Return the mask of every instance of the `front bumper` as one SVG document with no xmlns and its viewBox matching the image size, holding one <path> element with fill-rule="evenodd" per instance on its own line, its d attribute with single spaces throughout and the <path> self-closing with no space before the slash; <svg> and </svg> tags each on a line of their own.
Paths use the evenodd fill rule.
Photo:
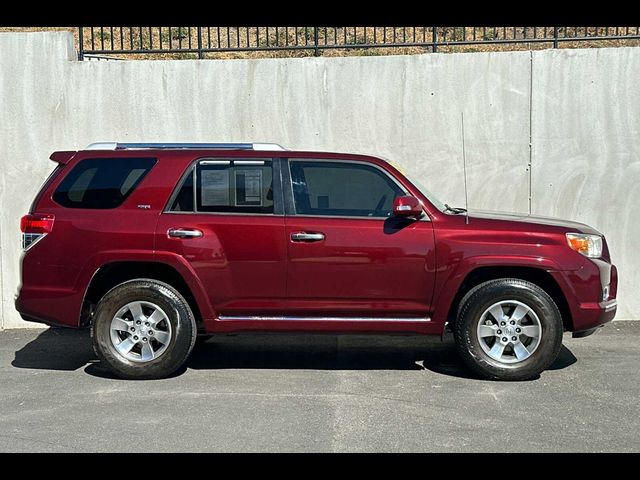
<svg viewBox="0 0 640 480">
<path fill-rule="evenodd" d="M 617 299 L 611 299 L 607 301 L 598 303 L 584 303 L 580 304 L 577 315 L 578 315 L 578 322 L 576 322 L 575 313 L 574 316 L 574 329 L 574 333 L 586 333 L 613 320 L 617 310 Z M 588 335 L 576 335 L 577 337 Z"/>
<path fill-rule="evenodd" d="M 617 268 L 610 263 L 599 259 L 588 261 L 578 270 L 566 272 L 557 272 L 556 278 L 564 293 L 571 313 L 572 323 L 570 330 L 580 336 L 585 336 L 598 327 L 612 321 L 616 314 L 617 308 Z M 605 292 L 609 292 L 605 299 Z"/>
</svg>

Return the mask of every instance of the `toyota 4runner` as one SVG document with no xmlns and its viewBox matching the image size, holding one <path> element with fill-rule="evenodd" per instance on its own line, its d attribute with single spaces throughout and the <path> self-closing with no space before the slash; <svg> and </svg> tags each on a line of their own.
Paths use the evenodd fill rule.
<svg viewBox="0 0 640 480">
<path fill-rule="evenodd" d="M 564 330 L 583 337 L 615 317 L 617 276 L 603 235 L 587 225 L 557 219 L 499 213 L 469 212 L 440 203 L 420 183 L 379 158 L 352 154 L 290 151 L 273 144 L 136 144 L 100 143 L 79 151 L 59 151 L 50 156 L 57 165 L 21 221 L 23 247 L 21 284 L 14 304 L 25 320 L 75 328 L 91 326 L 93 346 L 102 363 L 121 378 L 160 378 L 172 374 L 186 361 L 198 336 L 245 332 L 308 332 L 442 335 L 448 328 L 453 332 L 459 353 L 467 366 L 483 378 L 513 380 L 534 379 L 554 361 L 560 351 Z"/>
</svg>

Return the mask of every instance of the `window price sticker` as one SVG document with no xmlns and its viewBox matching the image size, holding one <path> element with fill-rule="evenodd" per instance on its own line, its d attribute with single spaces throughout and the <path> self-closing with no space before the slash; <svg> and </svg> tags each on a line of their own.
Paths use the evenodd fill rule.
<svg viewBox="0 0 640 480">
<path fill-rule="evenodd" d="M 204 169 L 200 172 L 202 179 L 202 190 L 201 201 L 203 206 L 230 206 L 230 200 L 229 175 L 229 170 L 222 170 Z"/>
<path fill-rule="evenodd" d="M 262 206 L 262 192 L 263 174 L 262 170 L 254 169 L 250 170 L 236 170 L 235 174 L 236 184 L 236 206 Z"/>
</svg>

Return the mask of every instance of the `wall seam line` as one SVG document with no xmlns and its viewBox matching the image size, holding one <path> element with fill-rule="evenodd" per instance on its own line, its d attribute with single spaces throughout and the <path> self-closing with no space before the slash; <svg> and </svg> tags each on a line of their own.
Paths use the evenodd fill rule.
<svg viewBox="0 0 640 480">
<path fill-rule="evenodd" d="M 530 50 L 530 74 L 529 97 L 529 147 L 528 174 L 529 180 L 528 191 L 528 212 L 530 216 L 532 213 L 532 152 L 533 148 L 532 141 L 532 117 L 533 95 L 533 52 L 534 51 Z"/>
<path fill-rule="evenodd" d="M 529 192 L 528 205 L 529 215 L 531 215 L 531 207 L 533 191 L 533 50 L 529 50 L 529 161 L 527 164 L 527 171 L 529 174 Z"/>
</svg>

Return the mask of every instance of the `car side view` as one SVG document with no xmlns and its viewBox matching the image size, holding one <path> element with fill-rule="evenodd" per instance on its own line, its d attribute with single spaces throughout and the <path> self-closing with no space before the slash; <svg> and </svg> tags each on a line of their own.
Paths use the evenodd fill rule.
<svg viewBox="0 0 640 480">
<path fill-rule="evenodd" d="M 557 359 L 565 330 L 577 337 L 587 336 L 614 317 L 616 312 L 617 275 L 603 234 L 582 223 L 517 214 L 472 212 L 442 204 L 417 181 L 380 158 L 364 155 L 286 150 L 276 144 L 141 144 L 99 143 L 78 151 L 60 151 L 50 155 L 56 166 L 21 221 L 23 247 L 21 280 L 14 304 L 25 320 L 76 328 L 91 327 L 93 346 L 102 363 L 118 376 L 127 379 L 163 378 L 183 366 L 198 336 L 248 332 L 306 332 L 441 335 L 450 329 L 464 363 L 481 378 L 508 380 L 534 379 Z"/>
</svg>

